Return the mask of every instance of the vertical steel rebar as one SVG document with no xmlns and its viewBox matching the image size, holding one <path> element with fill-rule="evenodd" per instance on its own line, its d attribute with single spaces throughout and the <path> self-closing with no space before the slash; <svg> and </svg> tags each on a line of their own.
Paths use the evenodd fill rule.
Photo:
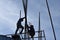
<svg viewBox="0 0 60 40">
<path fill-rule="evenodd" d="M 24 38 L 27 38 L 26 37 L 26 33 L 27 21 L 27 4 L 28 0 L 22 0 L 24 9 L 25 15 L 25 33 Z M 25 40 L 26 40 L 27 39 L 25 39 Z"/>
<path fill-rule="evenodd" d="M 46 3 L 49 15 L 50 19 L 53 32 L 54 38 L 56 40 L 56 37 L 54 28 L 52 19 L 49 7 L 48 2 L 47 0 L 46 1 Z"/>
<path fill-rule="evenodd" d="M 20 11 L 20 19 L 21 17 L 21 9 Z"/>
<path fill-rule="evenodd" d="M 39 21 L 38 32 L 38 40 L 42 40 L 42 37 L 39 36 L 43 36 L 42 35 L 40 31 L 41 29 L 40 25 L 41 27 L 40 22 L 40 11 L 39 14 Z"/>
<path fill-rule="evenodd" d="M 46 40 L 46 38 L 44 30 L 43 29 L 44 40 Z"/>
</svg>

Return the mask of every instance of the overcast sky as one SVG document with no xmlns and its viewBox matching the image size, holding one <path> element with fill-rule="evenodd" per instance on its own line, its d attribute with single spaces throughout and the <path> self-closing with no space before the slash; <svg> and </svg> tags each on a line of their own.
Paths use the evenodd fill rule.
<svg viewBox="0 0 60 40">
<path fill-rule="evenodd" d="M 21 9 L 22 15 L 23 18 L 24 16 L 24 12 L 23 7 L 22 0 L 0 0 L 0 34 L 14 34 L 14 33 L 16 29 L 16 23 L 18 20 L 20 15 L 19 14 Z M 28 5 L 27 12 L 28 22 L 31 22 L 33 24 L 36 31 L 38 30 L 38 16 L 40 11 L 41 17 L 41 30 L 45 30 L 46 38 L 48 40 L 54 40 L 52 28 L 51 26 L 49 17 L 48 12 L 46 5 L 46 4 L 45 0 L 28 0 Z M 60 40 L 60 11 L 58 10 L 60 10 L 59 6 L 60 7 L 59 3 L 60 5 L 60 0 L 48 0 L 49 5 L 52 17 L 55 31 L 57 39 L 58 40 Z"/>
</svg>

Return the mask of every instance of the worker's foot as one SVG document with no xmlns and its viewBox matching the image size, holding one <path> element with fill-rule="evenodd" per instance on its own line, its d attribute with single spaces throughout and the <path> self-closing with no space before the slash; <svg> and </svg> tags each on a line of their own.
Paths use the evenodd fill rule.
<svg viewBox="0 0 60 40">
<path fill-rule="evenodd" d="M 22 32 L 19 33 L 22 34 Z"/>
</svg>

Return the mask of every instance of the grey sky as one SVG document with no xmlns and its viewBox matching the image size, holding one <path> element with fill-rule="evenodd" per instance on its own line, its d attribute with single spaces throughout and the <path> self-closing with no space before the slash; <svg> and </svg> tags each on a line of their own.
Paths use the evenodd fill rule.
<svg viewBox="0 0 60 40">
<path fill-rule="evenodd" d="M 23 17 L 24 13 L 22 2 L 22 0 L 0 0 L 0 34 L 10 34 L 11 32 L 11 34 L 15 32 L 16 28 L 16 22 L 17 22 L 19 18 L 19 13 L 21 9 L 22 13 L 22 17 Z M 37 30 L 38 30 L 38 17 L 39 11 L 41 14 L 41 29 L 44 30 L 45 30 L 47 40 L 54 40 L 53 35 L 53 34 L 50 22 L 48 13 L 46 5 L 45 0 L 28 0 L 28 7 L 27 11 L 28 9 L 27 13 L 28 17 L 28 22 L 32 22 L 32 24 L 36 27 L 33 27 Z M 52 17 L 55 30 L 56 34 L 57 40 L 60 40 L 60 33 L 59 35 L 60 31 L 58 30 L 60 30 L 60 26 L 59 28 L 60 24 L 60 10 L 59 12 L 60 8 L 59 9 L 60 5 L 58 4 L 60 4 L 60 0 L 48 0 L 49 4 L 49 5 L 51 12 Z M 36 28 L 37 28 L 37 29 L 36 29 Z"/>
</svg>

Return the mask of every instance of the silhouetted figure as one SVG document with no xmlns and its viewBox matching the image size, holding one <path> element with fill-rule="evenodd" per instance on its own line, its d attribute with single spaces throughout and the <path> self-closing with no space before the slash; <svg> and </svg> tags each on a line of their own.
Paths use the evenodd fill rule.
<svg viewBox="0 0 60 40">
<path fill-rule="evenodd" d="M 12 35 L 12 39 L 15 40 L 21 40 L 20 36 L 18 35 Z"/>
<path fill-rule="evenodd" d="M 25 17 L 21 18 L 20 18 L 17 23 L 17 28 L 15 33 L 16 35 L 20 27 L 22 29 L 20 33 L 21 34 L 24 28 L 21 24 L 21 23 Z"/>
<path fill-rule="evenodd" d="M 28 33 L 31 37 L 32 39 L 35 34 L 34 26 L 31 24 L 29 27 L 27 24 Z"/>
</svg>

